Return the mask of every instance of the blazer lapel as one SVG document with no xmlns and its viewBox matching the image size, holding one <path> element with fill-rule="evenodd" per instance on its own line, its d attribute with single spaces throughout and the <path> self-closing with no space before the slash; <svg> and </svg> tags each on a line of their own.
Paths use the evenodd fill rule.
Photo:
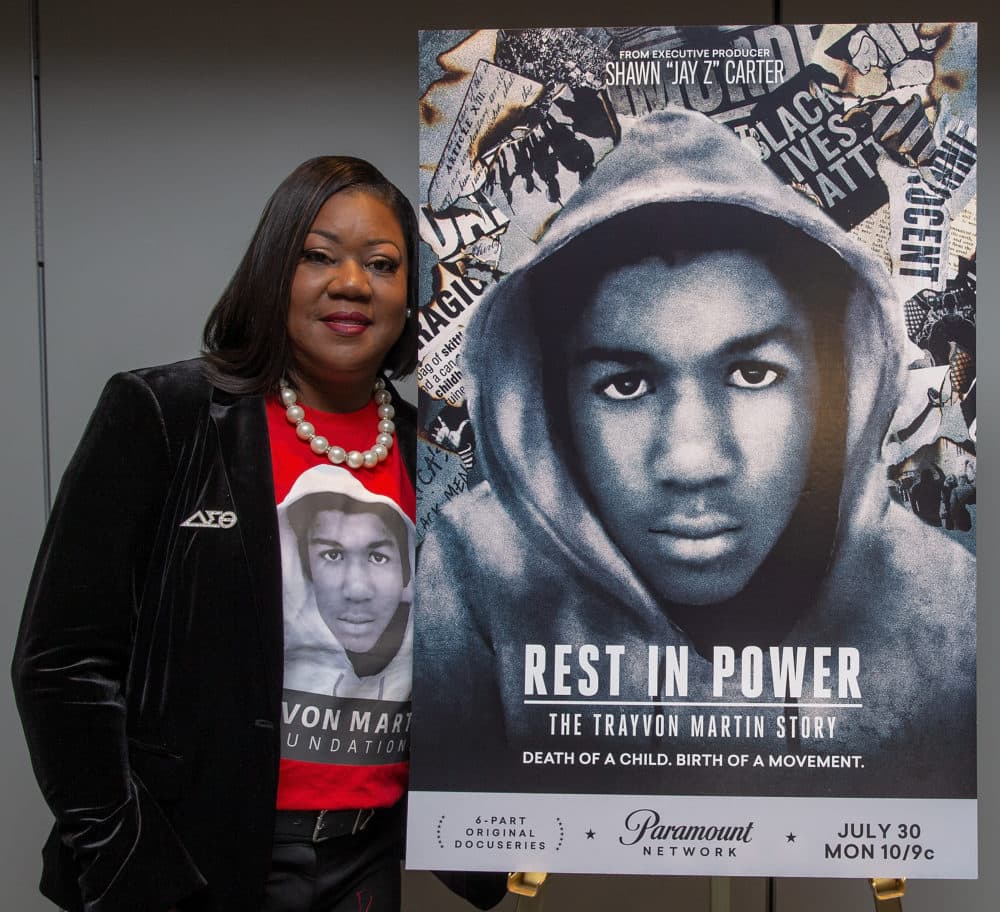
<svg viewBox="0 0 1000 912">
<path fill-rule="evenodd" d="M 263 396 L 257 395 L 237 396 L 215 389 L 210 413 L 218 434 L 220 452 L 239 522 L 237 526 L 242 539 L 257 617 L 269 693 L 280 702 L 283 670 L 283 639 L 281 562 L 269 441 Z"/>
</svg>

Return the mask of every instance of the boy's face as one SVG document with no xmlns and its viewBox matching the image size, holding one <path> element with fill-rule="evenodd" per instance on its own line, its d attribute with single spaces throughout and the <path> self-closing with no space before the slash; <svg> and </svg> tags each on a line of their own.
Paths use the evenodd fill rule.
<svg viewBox="0 0 1000 912">
<path fill-rule="evenodd" d="M 740 593 L 776 543 L 794 511 L 807 476 L 819 382 L 810 322 L 761 260 L 738 250 L 703 253 L 674 267 L 655 257 L 606 273 L 569 335 L 567 385 L 570 428 L 576 457 L 589 495 L 612 540 L 659 598 L 687 605 L 711 605 Z"/>
<path fill-rule="evenodd" d="M 309 530 L 308 557 L 319 612 L 324 621 L 346 649 L 361 653 L 371 650 L 388 625 L 403 599 L 404 588 L 402 559 L 396 540 L 380 517 L 372 513 L 347 514 L 333 509 L 317 513 Z"/>
</svg>

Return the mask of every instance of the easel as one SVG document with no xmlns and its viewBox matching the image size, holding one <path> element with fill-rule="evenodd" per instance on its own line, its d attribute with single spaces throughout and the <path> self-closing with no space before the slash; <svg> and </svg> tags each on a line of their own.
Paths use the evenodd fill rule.
<svg viewBox="0 0 1000 912">
<path fill-rule="evenodd" d="M 518 897 L 516 907 L 517 912 L 542 912 L 542 887 L 547 877 L 546 872 L 513 872 L 508 875 L 507 890 Z M 906 878 L 870 878 L 869 883 L 874 899 L 875 912 L 903 912 L 902 901 L 906 887 Z M 711 912 L 730 912 L 730 899 L 729 878 L 713 877 L 710 881 L 710 902 Z M 767 912 L 776 912 L 772 908 Z"/>
<path fill-rule="evenodd" d="M 905 893 L 906 883 L 906 878 L 873 878 L 869 881 L 873 894 L 876 912 L 902 912 L 902 899 Z"/>
<path fill-rule="evenodd" d="M 517 896 L 517 902 L 515 908 L 518 912 L 541 912 L 542 906 L 541 889 L 548 875 L 544 872 L 513 872 L 508 874 L 507 885 L 508 892 Z"/>
</svg>

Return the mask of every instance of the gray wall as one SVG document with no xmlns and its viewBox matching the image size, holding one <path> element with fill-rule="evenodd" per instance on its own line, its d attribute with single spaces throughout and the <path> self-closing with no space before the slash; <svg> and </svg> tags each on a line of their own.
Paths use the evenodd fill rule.
<svg viewBox="0 0 1000 912">
<path fill-rule="evenodd" d="M 39 0 L 45 327 L 39 334 L 32 153 L 32 106 L 28 0 L 0 4 L 0 180 L 2 187 L 0 267 L 4 321 L 0 341 L 1 394 L 7 435 L 0 457 L 4 515 L 0 641 L 11 643 L 44 517 L 44 434 L 49 434 L 52 481 L 57 483 L 105 378 L 116 370 L 187 357 L 196 352 L 203 317 L 236 264 L 269 190 L 302 158 L 332 151 L 369 157 L 414 198 L 416 177 L 415 53 L 417 28 L 614 23 L 772 21 L 773 7 L 759 0 L 722 0 L 685 14 L 653 0 L 638 0 L 628 10 L 594 0 L 515 0 L 488 8 L 447 0 L 404 11 L 363 4 L 333 6 L 326 0 L 178 0 L 153 7 L 126 0 L 79 4 Z M 26 912 L 51 908 L 36 895 L 40 844 L 50 822 L 29 770 L 8 686 L 0 686 L 2 729 L 8 732 L 0 813 L 1 906 Z M 997 619 L 984 609 L 980 626 L 982 879 L 977 883 L 912 883 L 905 909 L 930 912 L 949 902 L 980 912 L 995 908 L 1000 797 L 992 771 L 1000 754 L 988 707 L 1000 688 L 992 653 L 1000 643 Z M 996 12 L 988 13 L 981 32 L 981 224 L 981 337 L 1000 340 L 1000 318 L 988 307 L 997 277 L 997 124 L 990 118 L 998 92 Z M 708 910 L 710 890 L 704 878 L 557 878 L 547 888 L 547 909 L 672 908 Z M 808 0 L 785 0 L 784 21 L 920 20 L 920 12 L 941 14 L 940 3 L 845 0 L 833 8 Z M 777 910 L 867 908 L 871 900 L 862 881 L 786 881 L 777 883 Z M 984 395 L 980 444 L 988 459 L 981 473 L 980 553 L 989 556 L 1000 541 L 998 487 L 992 480 L 997 423 L 995 405 Z M 442 909 L 451 903 L 430 876 L 417 873 L 407 878 L 407 909 Z M 734 883 L 732 908 L 747 912 L 764 909 L 764 882 Z M 983 560 L 979 604 L 990 606 L 1000 581 L 994 562 Z M 986 390 L 1000 390 L 999 368 L 984 358 L 979 363 Z M 975 3 L 955 2 L 946 11 L 953 18 L 978 18 Z"/>
<path fill-rule="evenodd" d="M 40 363 L 34 217 L 31 86 L 27 4 L 0 4 L 0 200 L 0 272 L 3 330 L 0 334 L 0 396 L 2 425 L 11 430 L 0 449 L 0 479 L 3 522 L 0 567 L 3 607 L 0 611 L 0 642 L 12 645 L 23 596 L 44 521 L 42 417 L 40 387 Z M 31 776 L 6 674 L 0 681 L 0 730 L 6 734 L 0 791 L 0 861 L 2 882 L 10 885 L 11 907 L 30 911 L 44 907 L 32 894 L 37 877 L 39 841 L 47 828 L 47 812 Z M 11 647 L 2 650 L 5 668 Z"/>
</svg>

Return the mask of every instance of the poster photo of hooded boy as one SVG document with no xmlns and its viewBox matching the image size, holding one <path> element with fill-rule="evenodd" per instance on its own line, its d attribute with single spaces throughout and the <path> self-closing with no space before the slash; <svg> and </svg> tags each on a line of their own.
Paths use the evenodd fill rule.
<svg viewBox="0 0 1000 912">
<path fill-rule="evenodd" d="M 642 29 L 551 29 L 421 33 L 422 342 L 414 704 L 421 725 L 414 738 L 409 860 L 413 866 L 625 873 L 975 877 L 975 670 L 975 25 L 917 23 Z"/>
</svg>

